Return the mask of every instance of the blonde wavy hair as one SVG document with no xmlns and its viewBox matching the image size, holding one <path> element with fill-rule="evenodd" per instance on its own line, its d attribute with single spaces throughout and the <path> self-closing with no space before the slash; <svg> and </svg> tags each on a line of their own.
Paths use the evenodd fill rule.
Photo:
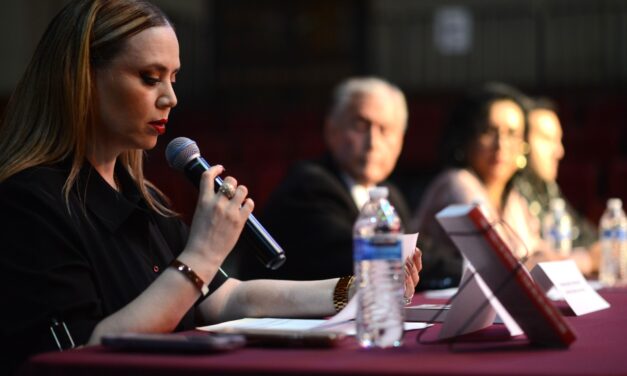
<svg viewBox="0 0 627 376">
<path fill-rule="evenodd" d="M 85 162 L 87 146 L 93 136 L 91 131 L 94 125 L 95 107 L 93 73 L 95 69 L 105 66 L 122 50 L 126 41 L 132 36 L 151 27 L 172 25 L 166 15 L 157 7 L 145 1 L 137 0 L 74 0 L 64 7 L 51 22 L 39 43 L 31 61 L 8 102 L 0 130 L 0 182 L 29 167 L 55 164 L 67 159 L 71 160 L 71 169 L 62 189 L 67 202 L 80 170 Z M 143 150 L 125 151 L 117 161 L 129 172 L 149 206 L 162 215 L 175 214 L 160 202 L 166 201 L 164 195 L 143 177 Z M 158 198 L 153 197 L 149 190 L 156 191 Z"/>
</svg>

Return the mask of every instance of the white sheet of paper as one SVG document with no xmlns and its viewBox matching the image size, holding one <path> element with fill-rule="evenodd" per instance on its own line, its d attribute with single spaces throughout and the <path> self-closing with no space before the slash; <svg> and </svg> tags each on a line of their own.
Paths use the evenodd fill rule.
<svg viewBox="0 0 627 376">
<path fill-rule="evenodd" d="M 336 325 L 323 325 L 329 320 L 317 319 L 297 319 L 275 318 L 245 318 L 236 320 L 196 328 L 203 331 L 220 331 L 229 328 L 256 329 L 271 329 L 301 331 L 312 331 L 319 330 L 326 331 L 341 332 L 347 335 L 356 335 L 355 324 L 354 320 L 341 322 Z M 406 322 L 404 326 L 405 331 L 425 328 L 430 325 L 424 323 Z"/>
<path fill-rule="evenodd" d="M 339 312 L 324 323 L 324 326 L 328 327 L 352 320 L 356 319 L 357 308 L 357 304 L 359 297 L 360 292 L 358 290 L 354 295 L 349 301 L 347 305 Z"/>
<path fill-rule="evenodd" d="M 566 260 L 562 261 L 541 262 L 534 267 L 531 273 L 535 280 L 547 293 L 553 286 L 564 299 L 576 315 L 578 316 L 604 309 L 609 308 L 610 304 L 597 293 L 588 283 L 583 276 L 573 260 Z"/>
<path fill-rule="evenodd" d="M 218 331 L 222 329 L 229 328 L 263 329 L 299 330 L 309 330 L 327 321 L 323 319 L 297 319 L 275 318 L 244 318 L 242 319 L 229 321 L 218 324 L 200 327 L 196 328 L 200 330 L 211 331 Z"/>
<path fill-rule="evenodd" d="M 436 290 L 429 290 L 425 291 L 425 297 L 429 299 L 448 299 L 455 295 L 457 293 L 458 289 L 457 287 L 453 287 L 444 289 Z"/>
<path fill-rule="evenodd" d="M 417 241 L 419 235 L 418 231 L 417 233 L 409 234 L 403 234 L 402 237 L 402 252 L 403 260 L 405 260 L 412 255 L 416 247 Z"/>
</svg>

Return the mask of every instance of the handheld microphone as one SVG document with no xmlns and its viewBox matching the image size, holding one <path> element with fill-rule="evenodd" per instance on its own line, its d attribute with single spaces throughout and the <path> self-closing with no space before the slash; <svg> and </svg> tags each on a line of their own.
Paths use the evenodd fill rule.
<svg viewBox="0 0 627 376">
<path fill-rule="evenodd" d="M 167 145 L 166 152 L 166 159 L 169 165 L 175 169 L 183 172 L 198 189 L 200 183 L 200 179 L 203 172 L 208 170 L 211 166 L 202 157 L 196 143 L 191 139 L 184 137 L 178 137 L 173 140 Z M 253 247 L 256 252 L 257 257 L 265 267 L 274 270 L 278 268 L 285 262 L 286 258 L 284 251 L 279 245 L 251 213 L 246 222 L 243 234 L 245 240 Z M 215 177 L 215 188 L 216 192 L 222 186 L 223 180 L 219 177 Z"/>
</svg>

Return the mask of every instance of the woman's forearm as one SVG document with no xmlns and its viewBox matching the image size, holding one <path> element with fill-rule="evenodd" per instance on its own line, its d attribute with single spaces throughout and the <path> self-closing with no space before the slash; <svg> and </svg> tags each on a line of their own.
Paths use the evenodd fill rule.
<svg viewBox="0 0 627 376">
<path fill-rule="evenodd" d="M 338 280 L 338 278 L 324 280 L 308 281 L 262 280 L 240 281 L 230 279 L 200 306 L 203 318 L 209 323 L 218 322 L 246 317 L 323 317 L 335 314 L 333 303 L 333 292 Z"/>
<path fill-rule="evenodd" d="M 173 268 L 166 268 L 158 279 L 153 282 L 145 291 L 128 304 L 116 312 L 100 321 L 95 328 L 89 340 L 89 344 L 98 344 L 102 336 L 108 334 L 116 334 L 126 332 L 153 333 L 161 333 L 170 332 L 174 329 L 200 296 L 200 291 L 185 275 Z M 212 275 L 208 272 L 203 273 L 202 277 L 211 280 L 218 268 L 216 264 Z"/>
<path fill-rule="evenodd" d="M 339 278 L 310 281 L 264 280 L 241 281 L 234 279 L 229 279 L 216 291 L 199 306 L 201 315 L 205 323 L 213 323 L 237 319 L 245 317 L 321 317 L 330 316 L 336 313 L 334 305 L 334 294 Z M 404 268 L 405 272 L 405 299 L 411 299 L 416 286 L 419 282 L 419 273 L 422 268 L 422 253 L 417 247 L 410 257 L 405 260 Z M 356 293 L 356 284 L 348 283 L 346 300 L 350 299 Z"/>
</svg>

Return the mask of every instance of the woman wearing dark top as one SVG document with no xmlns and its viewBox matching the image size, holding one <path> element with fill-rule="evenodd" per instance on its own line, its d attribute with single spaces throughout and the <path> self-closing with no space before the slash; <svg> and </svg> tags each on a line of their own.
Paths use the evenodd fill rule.
<svg viewBox="0 0 627 376">
<path fill-rule="evenodd" d="M 0 282 L 4 304 L 0 312 L 0 340 L 4 345 L 2 369 L 11 371 L 30 354 L 65 346 L 55 342 L 72 339 L 76 345 L 97 344 L 103 335 L 127 332 L 165 332 L 192 328 L 198 323 L 209 323 L 249 316 L 329 316 L 355 289 L 333 279 L 303 282 L 262 280 L 242 282 L 222 275 L 219 267 L 233 247 L 254 205 L 245 188 L 229 176 L 223 180 L 234 188 L 214 193 L 213 181 L 224 169 L 216 165 L 203 175 L 195 215 L 189 230 L 167 206 L 164 196 L 142 176 L 142 152 L 154 147 L 160 134 L 164 133 L 169 111 L 178 103 L 173 88 L 179 66 L 179 45 L 171 23 L 161 11 L 147 2 L 130 0 L 74 0 L 52 20 L 7 107 L 0 133 Z M 421 254 L 417 251 L 407 265 L 406 289 L 410 295 L 418 281 Z M 341 297 L 344 287 L 350 292 Z"/>
</svg>

